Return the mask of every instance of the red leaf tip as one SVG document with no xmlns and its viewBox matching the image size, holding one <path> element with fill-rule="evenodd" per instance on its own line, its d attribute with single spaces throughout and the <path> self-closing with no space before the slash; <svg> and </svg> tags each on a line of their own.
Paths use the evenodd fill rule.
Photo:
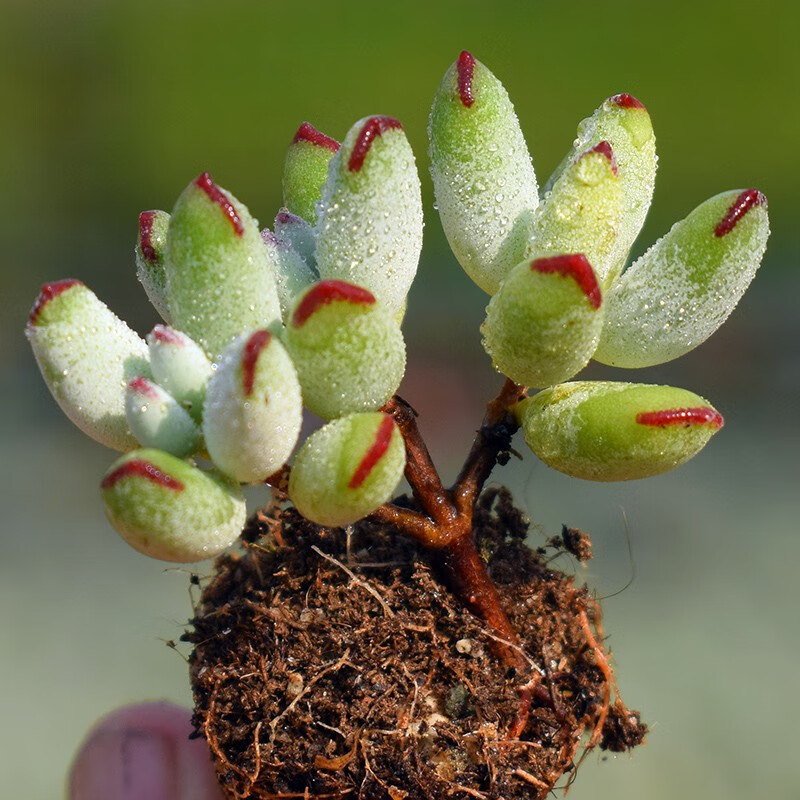
<svg viewBox="0 0 800 800">
<path fill-rule="evenodd" d="M 531 262 L 530 266 L 531 270 L 544 274 L 558 274 L 573 279 L 588 299 L 591 306 L 597 310 L 602 304 L 602 293 L 594 271 L 587 258 L 582 254 L 567 254 L 537 259 Z"/>
<path fill-rule="evenodd" d="M 64 279 L 59 281 L 48 283 L 43 285 L 29 315 L 29 324 L 35 325 L 45 306 L 56 297 L 72 287 L 78 285 L 84 285 L 81 280 L 73 279 Z"/>
<path fill-rule="evenodd" d="M 759 190 L 752 188 L 740 193 L 728 210 L 726 214 L 723 218 L 717 225 L 714 232 L 717 237 L 723 237 L 732 231 L 737 224 L 753 207 L 767 204 L 767 199 Z"/>
<path fill-rule="evenodd" d="M 337 152 L 340 147 L 340 143 L 336 140 L 324 134 L 306 121 L 301 124 L 292 140 L 292 144 L 300 142 L 306 142 L 327 149 L 333 153 Z"/>
<path fill-rule="evenodd" d="M 254 332 L 248 339 L 245 344 L 242 355 L 242 381 L 244 396 L 249 397 L 253 393 L 255 377 L 255 372 L 258 360 L 261 353 L 269 344 L 272 338 L 272 334 L 267 329 L 261 329 Z"/>
<path fill-rule="evenodd" d="M 154 219 L 158 212 L 153 210 L 140 212 L 138 219 L 139 231 L 139 246 L 143 256 L 148 262 L 153 263 L 158 262 L 158 255 L 152 243 L 152 231 Z"/>
<path fill-rule="evenodd" d="M 621 108 L 632 109 L 636 108 L 646 110 L 644 104 L 635 97 L 627 93 L 620 93 L 609 98 L 608 102 Z"/>
<path fill-rule="evenodd" d="M 130 381 L 128 385 L 130 390 L 139 394 L 152 400 L 159 400 L 159 394 L 155 385 L 145 377 L 139 376 Z"/>
<path fill-rule="evenodd" d="M 395 426 L 392 418 L 384 414 L 372 444 L 356 468 L 348 484 L 348 488 L 357 489 L 363 484 L 379 461 L 384 456 L 390 445 Z"/>
<path fill-rule="evenodd" d="M 590 153 L 599 153 L 609 160 L 613 174 L 616 176 L 618 175 L 618 167 L 614 153 L 610 143 L 604 140 L 587 150 L 578 157 L 582 158 Z"/>
<path fill-rule="evenodd" d="M 711 407 L 697 407 L 695 408 L 687 408 L 669 409 L 638 413 L 635 420 L 639 424 L 655 427 L 705 425 L 717 429 L 723 428 L 724 420 L 721 414 Z"/>
<path fill-rule="evenodd" d="M 241 237 L 244 233 L 244 225 L 237 211 L 226 193 L 218 186 L 214 182 L 208 172 L 203 172 L 193 183 L 204 192 L 209 198 L 213 202 L 219 206 L 232 225 L 237 236 Z"/>
<path fill-rule="evenodd" d="M 152 331 L 152 336 L 154 340 L 160 343 L 181 347 L 185 346 L 185 341 L 183 337 L 180 333 L 165 325 L 157 324 Z"/>
<path fill-rule="evenodd" d="M 374 116 L 367 119 L 362 126 L 356 138 L 348 163 L 348 169 L 352 172 L 360 171 L 371 148 L 376 138 L 389 130 L 396 129 L 402 130 L 403 126 L 397 119 L 386 116 Z"/>
<path fill-rule="evenodd" d="M 101 489 L 105 490 L 111 488 L 121 480 L 127 477 L 141 477 L 155 484 L 174 491 L 181 491 L 185 488 L 183 483 L 177 479 L 165 473 L 153 464 L 143 459 L 131 459 L 107 475 L 101 483 Z"/>
<path fill-rule="evenodd" d="M 376 302 L 374 295 L 366 289 L 357 285 L 338 280 L 326 280 L 318 283 L 307 292 L 295 310 L 292 317 L 292 323 L 294 327 L 301 327 L 317 309 L 334 302 L 341 301 L 359 305 L 370 305 Z"/>
<path fill-rule="evenodd" d="M 472 54 L 465 50 L 461 52 L 457 61 L 458 89 L 460 100 L 465 107 L 469 108 L 474 104 L 473 84 L 474 72 L 476 60 Z"/>
</svg>

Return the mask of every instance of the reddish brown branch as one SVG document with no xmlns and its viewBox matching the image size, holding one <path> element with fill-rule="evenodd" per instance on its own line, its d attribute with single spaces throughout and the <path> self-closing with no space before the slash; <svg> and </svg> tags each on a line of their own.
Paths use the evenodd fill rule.
<svg viewBox="0 0 800 800">
<path fill-rule="evenodd" d="M 395 394 L 381 409 L 394 418 L 404 438 L 406 449 L 406 463 L 405 474 L 415 498 L 423 510 L 440 526 L 446 527 L 456 518 L 456 512 L 449 495 L 443 485 L 416 423 L 416 411 L 404 400 Z"/>
<path fill-rule="evenodd" d="M 511 407 L 525 397 L 526 389 L 507 378 L 497 397 L 488 404 L 482 425 L 478 432 L 453 489 L 453 494 L 459 514 L 470 514 L 477 498 L 502 453 L 509 450 L 512 437 L 518 428 L 518 424 L 510 411 Z"/>
</svg>

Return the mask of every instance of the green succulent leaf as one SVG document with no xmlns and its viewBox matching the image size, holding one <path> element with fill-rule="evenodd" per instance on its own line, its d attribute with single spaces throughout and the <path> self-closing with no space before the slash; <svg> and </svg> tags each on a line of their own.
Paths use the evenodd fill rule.
<svg viewBox="0 0 800 800">
<path fill-rule="evenodd" d="M 200 430 L 186 409 L 178 403 L 176 399 L 160 386 L 145 377 L 137 377 L 128 384 L 126 392 L 126 418 L 133 434 L 143 447 L 162 450 L 180 458 L 186 457 L 198 452 L 202 447 L 202 438 Z"/>
<path fill-rule="evenodd" d="M 208 452 L 216 466 L 223 472 L 241 482 L 252 483 L 263 481 L 283 466 L 288 459 L 297 441 L 302 421 L 302 401 L 300 387 L 294 366 L 282 343 L 266 329 L 260 329 L 242 336 L 226 348 L 208 385 L 203 417 L 203 431 Z"/>
<path fill-rule="evenodd" d="M 532 219 L 538 204 L 537 182 L 530 156 L 512 104 L 502 84 L 483 64 L 465 50 L 445 74 L 433 103 L 428 126 L 432 175 L 437 205 L 444 230 L 453 252 L 466 273 L 484 291 L 494 295 L 505 276 L 525 257 Z"/>
<path fill-rule="evenodd" d="M 98 299 L 94 293 L 78 280 L 67 279 L 44 285 L 30 313 L 26 334 L 46 383 L 56 401 L 72 422 L 90 437 L 110 448 L 124 452 L 140 446 L 131 432 L 125 414 L 125 385 L 136 376 L 150 376 L 147 347 L 144 341 Z"/>
<path fill-rule="evenodd" d="M 207 384 L 213 372 L 212 364 L 201 347 L 187 335 L 167 326 L 157 324 L 147 337 L 151 368 L 155 381 L 175 398 L 197 423 L 201 422 Z"/>
<path fill-rule="evenodd" d="M 621 223 L 624 195 L 615 156 L 608 142 L 604 141 L 582 153 L 564 169 L 551 191 L 546 194 L 536 212 L 526 258 L 531 259 L 570 253 L 582 253 L 591 264 L 603 287 L 611 269 Z"/>
<path fill-rule="evenodd" d="M 140 449 L 126 455 L 114 463 L 106 474 L 101 484 L 106 513 L 112 525 L 132 547 L 150 557 L 171 562 L 194 562 L 217 555 L 233 543 L 241 531 L 246 518 L 245 502 L 238 485 L 213 472 L 202 471 L 193 465 L 162 451 L 150 449 Z"/>
<path fill-rule="evenodd" d="M 305 404 L 311 411 L 325 419 L 331 419 L 353 412 L 374 410 L 381 406 L 394 394 L 402 379 L 405 368 L 405 344 L 399 324 L 392 314 L 365 288 L 339 280 L 328 280 L 317 283 L 298 298 L 287 326 L 286 343 L 298 371 Z"/>
<path fill-rule="evenodd" d="M 644 478 L 664 473 L 692 458 L 723 425 L 722 416 L 703 398 L 689 391 L 673 387 L 624 383 L 583 381 L 553 386 L 521 402 L 516 409 L 528 445 L 539 458 L 554 469 L 575 477 L 597 481 L 618 481 Z"/>
<path fill-rule="evenodd" d="M 670 361 L 690 351 L 711 336 L 732 312 L 752 280 L 764 254 L 769 233 L 769 225 L 766 198 L 755 189 L 728 191 L 707 200 L 679 222 L 626 271 L 608 293 L 606 322 L 595 357 L 599 362 L 627 368 L 645 367 Z"/>
<path fill-rule="evenodd" d="M 321 202 L 317 230 L 316 259 L 321 278 L 348 281 L 367 288 L 392 312 L 400 313 L 417 270 L 422 243 L 423 220 L 420 184 L 412 151 L 400 122 L 390 117 L 374 116 L 359 121 L 350 129 L 340 149 L 332 159 Z"/>
<path fill-rule="evenodd" d="M 256 222 L 242 203 L 215 184 L 207 173 L 203 173 L 185 189 L 178 200 L 170 218 L 166 252 L 167 296 L 172 324 L 198 342 L 212 360 L 216 360 L 224 347 L 244 331 L 280 324 L 280 308 L 275 280 Z"/>
<path fill-rule="evenodd" d="M 345 526 L 363 518 L 391 498 L 402 476 L 405 465 L 405 446 L 401 433 L 390 416 L 379 412 L 348 415 L 329 423 L 309 436 L 295 457 L 289 481 L 289 496 L 297 508 L 307 519 L 324 526 Z"/>
<path fill-rule="evenodd" d="M 137 270 L 137 276 L 153 306 L 166 322 L 170 321 L 166 292 L 166 273 L 164 261 L 167 233 L 170 215 L 166 212 L 158 210 L 151 210 L 140 213 L 138 220 L 138 234 L 135 255 Z"/>
<path fill-rule="evenodd" d="M 283 181 L 283 190 L 284 204 L 290 212 L 303 218 L 313 226 L 316 221 L 316 205 L 320 200 L 323 186 L 327 178 L 329 162 L 340 147 L 339 142 L 320 132 L 307 121 L 300 126 L 288 148 L 284 164 Z"/>
<path fill-rule="evenodd" d="M 483 344 L 497 370 L 521 385 L 538 388 L 551 385 L 571 378 L 587 364 L 599 340 L 604 311 L 599 283 L 590 263 L 582 254 L 571 254 L 523 262 L 510 273 L 488 305 L 486 319 L 482 327 Z"/>
<path fill-rule="evenodd" d="M 657 164 L 654 134 L 649 114 L 642 103 L 629 94 L 618 94 L 606 100 L 593 115 L 579 124 L 576 138 L 570 151 L 545 186 L 545 194 L 555 187 L 562 174 L 580 154 L 604 141 L 609 143 L 615 156 L 623 195 L 620 229 L 610 256 L 608 269 L 604 270 L 604 288 L 611 286 L 623 269 L 632 246 L 641 230 L 652 200 Z"/>
</svg>

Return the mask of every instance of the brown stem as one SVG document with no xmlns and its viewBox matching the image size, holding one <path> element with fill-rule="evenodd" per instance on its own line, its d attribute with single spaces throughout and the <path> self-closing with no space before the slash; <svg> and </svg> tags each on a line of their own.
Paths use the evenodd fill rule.
<svg viewBox="0 0 800 800">
<path fill-rule="evenodd" d="M 456 512 L 449 495 L 443 485 L 416 423 L 416 411 L 404 400 L 395 394 L 384 406 L 382 410 L 393 417 L 403 436 L 406 448 L 406 463 L 405 474 L 415 498 L 422 508 L 438 525 L 445 527 L 455 519 Z"/>
<path fill-rule="evenodd" d="M 488 404 L 482 425 L 478 432 L 453 489 L 453 494 L 459 514 L 470 513 L 480 492 L 502 453 L 509 450 L 512 437 L 518 428 L 518 424 L 509 410 L 513 405 L 525 397 L 526 389 L 507 378 L 497 397 Z"/>
</svg>

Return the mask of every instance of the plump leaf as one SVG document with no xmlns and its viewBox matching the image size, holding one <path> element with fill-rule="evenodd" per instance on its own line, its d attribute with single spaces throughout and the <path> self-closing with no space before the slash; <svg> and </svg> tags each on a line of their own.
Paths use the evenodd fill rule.
<svg viewBox="0 0 800 800">
<path fill-rule="evenodd" d="M 167 277 L 168 303 L 172 324 L 198 342 L 212 360 L 216 360 L 223 348 L 244 331 L 280 324 L 280 309 L 275 281 L 257 224 L 243 204 L 215 184 L 207 173 L 203 173 L 185 189 L 177 201 L 169 223 L 165 264 Z"/>
<path fill-rule="evenodd" d="M 303 122 L 297 131 L 288 149 L 284 163 L 283 182 L 283 190 L 284 204 L 290 212 L 303 218 L 313 226 L 316 221 L 316 203 L 320 200 L 322 188 L 326 180 L 330 160 L 340 147 L 339 142 L 320 132 L 308 122 Z"/>
<path fill-rule="evenodd" d="M 299 374 L 305 406 L 327 420 L 353 412 L 374 410 L 383 405 L 397 390 L 405 370 L 405 344 L 399 324 L 384 306 L 367 289 L 341 281 L 327 280 L 316 284 L 298 298 L 286 329 L 286 343 Z"/>
<path fill-rule="evenodd" d="M 484 346 L 496 369 L 521 385 L 539 388 L 569 379 L 587 364 L 598 343 L 603 319 L 602 295 L 597 278 L 588 260 L 581 253 L 540 259 L 521 263 L 508 276 L 487 306 L 487 316 L 482 328 Z"/>
<path fill-rule="evenodd" d="M 606 320 L 595 358 L 603 363 L 624 367 L 645 367 L 673 360 L 705 341 L 730 315 L 753 278 L 765 251 L 769 230 L 766 198 L 755 189 L 727 191 L 706 201 L 679 222 L 626 271 L 608 293 Z"/>
<path fill-rule="evenodd" d="M 615 157 L 608 142 L 602 142 L 582 153 L 566 167 L 550 192 L 545 196 L 536 213 L 526 256 L 528 260 L 571 253 L 582 253 L 591 264 L 602 287 L 610 271 L 620 229 L 623 204 L 623 192 Z"/>
<path fill-rule="evenodd" d="M 350 524 L 372 512 L 391 497 L 401 479 L 405 465 L 405 448 L 402 435 L 391 417 L 379 412 L 348 415 L 329 423 L 308 438 L 295 457 L 289 481 L 289 496 L 302 515 L 319 525 L 342 526 Z"/>
<path fill-rule="evenodd" d="M 144 341 L 121 320 L 80 281 L 68 279 L 44 285 L 29 316 L 26 333 L 43 376 L 52 394 L 66 415 L 87 435 L 110 448 L 124 452 L 138 447 L 138 442 L 131 432 L 125 414 L 125 388 L 128 382 L 138 376 L 150 376 L 147 347 Z"/>
<path fill-rule="evenodd" d="M 507 273 L 524 258 L 534 212 L 538 204 L 536 175 L 513 106 L 502 84 L 483 64 L 465 50 L 446 73 L 435 97 L 429 120 L 431 171 L 438 208 L 444 230 L 454 254 L 471 279 L 487 293 L 494 294 Z"/>
<path fill-rule="evenodd" d="M 317 280 L 317 275 L 294 248 L 289 243 L 267 229 L 261 232 L 261 236 L 274 272 L 283 322 L 287 323 L 291 309 L 297 296 Z"/>
<path fill-rule="evenodd" d="M 316 255 L 318 271 L 322 279 L 336 279 L 351 282 L 367 288 L 392 312 L 400 313 L 416 272 L 422 244 L 423 223 L 420 185 L 413 154 L 400 122 L 390 117 L 374 116 L 359 121 L 349 131 L 340 149 L 332 159 L 320 206 L 317 233 Z"/>
<path fill-rule="evenodd" d="M 141 449 L 124 456 L 112 465 L 101 484 L 106 513 L 112 525 L 129 544 L 140 552 L 157 559 L 175 562 L 194 562 L 217 555 L 233 543 L 240 533 L 246 518 L 245 501 L 238 486 L 214 472 L 206 472 L 174 456 L 157 450 Z"/>
<path fill-rule="evenodd" d="M 657 164 L 654 134 L 649 114 L 643 104 L 629 94 L 618 94 L 606 100 L 593 115 L 579 124 L 576 138 L 570 151 L 545 186 L 545 194 L 553 188 L 563 172 L 571 165 L 579 154 L 605 141 L 609 143 L 614 152 L 623 194 L 622 213 L 619 231 L 604 279 L 604 288 L 610 287 L 623 269 L 632 246 L 642 227 L 652 200 Z"/>
<path fill-rule="evenodd" d="M 207 383 L 213 372 L 212 364 L 200 346 L 185 334 L 163 325 L 156 325 L 147 338 L 152 372 L 156 382 L 173 396 L 188 412 L 197 423 L 201 421 Z"/>
<path fill-rule="evenodd" d="M 242 336 L 226 348 L 208 385 L 203 417 L 203 430 L 208 452 L 218 468 L 240 482 L 252 483 L 262 481 L 279 469 L 288 459 L 297 441 L 302 421 L 302 399 L 296 371 L 282 343 L 266 329 L 260 329 Z"/>
<path fill-rule="evenodd" d="M 723 418 L 705 399 L 689 391 L 673 387 L 624 383 L 583 381 L 563 384 L 549 388 L 520 403 L 517 409 L 527 444 L 540 459 L 553 468 L 574 477 L 598 481 L 617 481 L 643 478 L 664 473 L 692 458 L 723 425 Z"/>
<path fill-rule="evenodd" d="M 172 395 L 152 381 L 143 377 L 137 377 L 127 385 L 125 411 L 127 420 L 132 432 L 142 447 L 162 450 L 180 458 L 186 457 L 198 452 L 202 446 L 202 438 L 200 430 L 185 408 L 180 405 Z"/>
</svg>

